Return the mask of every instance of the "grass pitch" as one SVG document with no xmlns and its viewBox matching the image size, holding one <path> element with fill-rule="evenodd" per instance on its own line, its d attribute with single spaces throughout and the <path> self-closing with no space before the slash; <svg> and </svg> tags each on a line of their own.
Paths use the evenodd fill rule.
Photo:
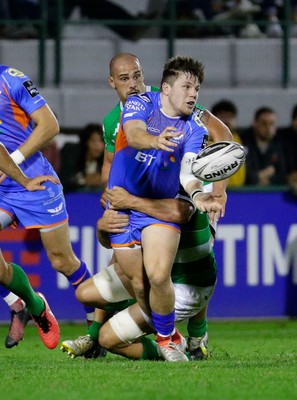
<svg viewBox="0 0 297 400">
<path fill-rule="evenodd" d="M 81 358 L 71 359 L 58 349 L 48 350 L 44 347 L 33 324 L 27 327 L 24 341 L 17 347 L 10 349 L 3 347 L 8 326 L 0 326 L 0 340 L 3 344 L 0 353 L 1 400 L 8 400 L 117 400 L 195 400 L 297 400 L 297 321 L 214 322 L 209 320 L 209 348 L 212 356 L 207 361 L 183 363 L 171 363 L 147 361 L 132 361 L 110 354 L 105 359 L 89 360 Z M 74 338 L 86 332 L 86 325 L 65 325 L 61 324 L 61 340 Z M 185 325 L 179 325 L 180 330 L 185 333 Z"/>
</svg>

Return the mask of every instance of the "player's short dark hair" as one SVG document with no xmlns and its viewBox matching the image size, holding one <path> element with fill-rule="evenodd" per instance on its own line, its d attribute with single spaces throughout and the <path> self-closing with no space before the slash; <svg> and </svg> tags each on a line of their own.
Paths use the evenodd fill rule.
<svg viewBox="0 0 297 400">
<path fill-rule="evenodd" d="M 225 99 L 222 100 L 214 104 L 211 110 L 211 112 L 215 115 L 216 115 L 221 112 L 227 112 L 232 113 L 235 117 L 237 114 L 237 108 L 234 103 L 229 100 Z"/>
<path fill-rule="evenodd" d="M 166 82 L 174 80 L 182 73 L 189 73 L 190 75 L 197 76 L 200 84 L 204 81 L 204 65 L 198 61 L 190 57 L 184 56 L 177 56 L 169 59 L 164 66 L 163 73 L 161 81 L 161 87 L 164 82 Z"/>
</svg>

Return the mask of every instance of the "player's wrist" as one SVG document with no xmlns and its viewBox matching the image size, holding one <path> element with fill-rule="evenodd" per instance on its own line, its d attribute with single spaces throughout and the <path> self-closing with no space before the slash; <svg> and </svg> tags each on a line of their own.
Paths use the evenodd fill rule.
<svg viewBox="0 0 297 400">
<path fill-rule="evenodd" d="M 194 197 L 198 194 L 203 193 L 203 190 L 201 189 L 196 189 L 192 191 L 190 195 L 191 199 L 194 200 Z"/>
<path fill-rule="evenodd" d="M 24 156 L 21 152 L 21 151 L 17 149 L 18 150 L 15 150 L 12 154 L 11 152 L 10 156 L 17 165 L 21 164 L 24 160 L 25 162 L 25 158 Z"/>
</svg>

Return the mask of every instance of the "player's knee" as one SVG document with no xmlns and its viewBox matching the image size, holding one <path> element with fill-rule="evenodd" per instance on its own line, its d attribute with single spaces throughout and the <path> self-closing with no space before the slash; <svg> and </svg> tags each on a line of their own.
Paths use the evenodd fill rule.
<svg viewBox="0 0 297 400">
<path fill-rule="evenodd" d="M 48 257 L 53 268 L 54 269 L 59 272 L 65 275 L 66 277 L 71 275 L 77 270 L 79 265 L 79 261 L 74 258 L 69 257 L 65 257 L 62 253 L 54 252 L 50 252 L 52 253 L 48 253 Z"/>
<path fill-rule="evenodd" d="M 84 303 L 88 301 L 88 286 L 87 281 L 85 281 L 78 286 L 75 291 L 75 295 L 77 299 L 80 303 Z"/>
<path fill-rule="evenodd" d="M 116 342 L 114 339 L 114 335 L 112 334 L 111 333 L 111 329 L 108 323 L 107 323 L 103 325 L 99 332 L 99 338 L 98 338 L 100 346 L 101 346 L 110 351 L 111 351 L 115 348 L 116 348 L 117 343 Z"/>
<path fill-rule="evenodd" d="M 163 287 L 169 283 L 170 281 L 170 275 L 167 273 L 159 271 L 153 271 L 152 273 L 148 274 L 148 278 L 151 286 L 158 287 Z"/>
</svg>

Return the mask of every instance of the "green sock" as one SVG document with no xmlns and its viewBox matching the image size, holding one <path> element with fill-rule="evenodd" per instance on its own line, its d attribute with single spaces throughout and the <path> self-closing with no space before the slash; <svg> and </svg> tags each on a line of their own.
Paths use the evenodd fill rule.
<svg viewBox="0 0 297 400">
<path fill-rule="evenodd" d="M 208 324 L 207 319 L 202 319 L 204 320 L 189 320 L 187 327 L 188 332 L 189 336 L 194 337 L 203 337 L 207 331 L 208 327 Z"/>
<path fill-rule="evenodd" d="M 99 333 L 100 328 L 102 327 L 103 323 L 98 323 L 100 322 L 93 321 L 91 325 L 89 326 L 87 334 L 88 333 L 91 337 L 96 343 L 98 341 Z"/>
<path fill-rule="evenodd" d="M 141 338 L 141 341 L 143 345 L 143 353 L 140 359 L 143 360 L 157 360 L 161 359 L 160 355 L 159 355 L 157 343 L 153 340 L 145 336 Z"/>
<path fill-rule="evenodd" d="M 13 263 L 11 263 L 13 270 L 13 275 L 11 283 L 8 285 L 6 287 L 21 298 L 25 302 L 29 312 L 35 316 L 38 316 L 44 311 L 45 307 L 43 300 L 38 296 L 31 286 L 27 276 L 21 267 Z"/>
</svg>

